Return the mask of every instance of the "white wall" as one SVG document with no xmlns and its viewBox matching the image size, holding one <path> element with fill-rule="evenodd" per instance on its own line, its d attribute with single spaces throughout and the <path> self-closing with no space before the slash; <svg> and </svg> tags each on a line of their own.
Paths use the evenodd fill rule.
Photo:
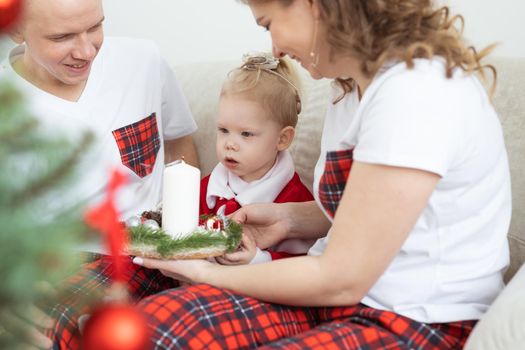
<svg viewBox="0 0 525 350">
<path fill-rule="evenodd" d="M 173 64 L 218 60 L 240 59 L 243 52 L 253 49 L 262 50 L 269 50 L 271 45 L 268 33 L 256 26 L 248 7 L 239 3 L 235 0 L 104 0 L 106 19 L 105 27 L 107 35 L 119 35 L 151 38 L 158 43 L 165 57 Z M 495 51 L 495 55 L 518 56 L 525 56 L 525 26 L 522 18 L 525 11 L 525 0 L 440 0 L 452 7 L 452 11 L 462 13 L 466 21 L 465 34 L 468 40 L 478 48 L 496 42 L 502 43 Z"/>
<path fill-rule="evenodd" d="M 452 11 L 463 15 L 465 19 L 465 37 L 478 48 L 484 47 L 493 43 L 500 43 L 494 52 L 495 55 L 506 56 L 525 56 L 525 23 L 523 19 L 525 12 L 525 0 L 445 0 L 441 2 L 450 5 Z"/>
<path fill-rule="evenodd" d="M 144 37 L 155 40 L 166 58 L 173 64 L 218 60 L 239 59 L 246 50 L 268 50 L 272 47 L 269 35 L 261 28 L 256 26 L 249 7 L 234 0 L 104 0 L 106 20 L 104 24 L 106 35 L 118 35 Z"/>
</svg>

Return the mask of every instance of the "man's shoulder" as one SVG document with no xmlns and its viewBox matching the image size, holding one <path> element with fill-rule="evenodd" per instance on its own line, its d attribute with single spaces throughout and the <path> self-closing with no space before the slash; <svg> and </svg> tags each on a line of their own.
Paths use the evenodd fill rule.
<svg viewBox="0 0 525 350">
<path fill-rule="evenodd" d="M 14 79 L 18 78 L 18 76 L 14 71 L 12 67 L 10 62 L 12 59 L 12 57 L 17 57 L 23 55 L 23 46 L 19 45 L 10 49 L 6 56 L 4 56 L 0 57 L 0 77 L 11 77 L 9 78 Z"/>
<path fill-rule="evenodd" d="M 152 41 L 147 39 L 124 37 L 106 37 L 104 41 L 102 52 L 104 52 L 108 55 L 117 56 L 123 56 L 129 59 L 159 58 L 160 52 L 158 46 Z"/>
</svg>

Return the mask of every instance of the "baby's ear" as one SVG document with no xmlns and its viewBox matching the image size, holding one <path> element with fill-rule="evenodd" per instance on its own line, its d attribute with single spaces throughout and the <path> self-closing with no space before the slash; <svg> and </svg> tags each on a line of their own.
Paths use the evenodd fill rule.
<svg viewBox="0 0 525 350">
<path fill-rule="evenodd" d="M 283 151 L 287 149 L 291 144 L 294 138 L 295 134 L 295 128 L 291 126 L 286 126 L 280 131 L 279 140 L 277 147 L 279 151 Z"/>
</svg>

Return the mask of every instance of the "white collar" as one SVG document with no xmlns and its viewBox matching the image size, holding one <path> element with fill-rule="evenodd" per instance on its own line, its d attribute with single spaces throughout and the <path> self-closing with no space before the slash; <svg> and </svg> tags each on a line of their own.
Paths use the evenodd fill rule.
<svg viewBox="0 0 525 350">
<path fill-rule="evenodd" d="M 282 190 L 294 176 L 295 171 L 292 157 L 288 151 L 283 151 L 278 153 L 276 161 L 274 165 L 262 178 L 248 183 L 230 171 L 220 163 L 215 167 L 210 176 L 207 190 L 206 201 L 208 208 L 214 208 L 218 197 L 228 199 L 234 198 L 242 206 L 254 203 L 272 203 Z"/>
</svg>

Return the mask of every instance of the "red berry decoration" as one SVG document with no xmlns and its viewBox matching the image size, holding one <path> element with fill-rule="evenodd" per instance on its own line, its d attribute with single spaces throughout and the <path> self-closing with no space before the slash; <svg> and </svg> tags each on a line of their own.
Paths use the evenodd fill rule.
<svg viewBox="0 0 525 350">
<path fill-rule="evenodd" d="M 149 332 L 145 318 L 136 309 L 128 304 L 107 304 L 97 309 L 91 316 L 87 322 L 84 329 L 82 341 L 82 350 L 146 350 L 151 349 L 151 343 L 149 339 Z"/>
<path fill-rule="evenodd" d="M 23 4 L 22 0 L 0 0 L 0 33 L 6 31 L 13 25 L 14 25 L 21 15 Z"/>
<path fill-rule="evenodd" d="M 224 225 L 222 221 L 223 220 L 217 219 L 216 220 L 213 224 L 212 227 L 214 230 L 220 231 L 224 229 Z"/>
<path fill-rule="evenodd" d="M 218 217 L 211 217 L 207 219 L 205 223 L 206 229 L 215 231 L 219 232 L 223 230 L 224 228 L 224 224 L 222 220 Z"/>
</svg>

